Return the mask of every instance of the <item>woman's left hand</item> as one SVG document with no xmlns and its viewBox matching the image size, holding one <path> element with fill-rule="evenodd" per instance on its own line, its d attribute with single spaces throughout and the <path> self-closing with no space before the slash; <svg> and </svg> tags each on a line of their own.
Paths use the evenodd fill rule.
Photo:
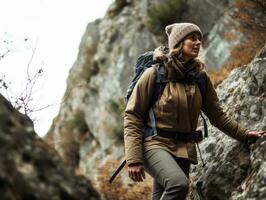
<svg viewBox="0 0 266 200">
<path fill-rule="evenodd" d="M 249 131 L 247 134 L 248 140 L 256 141 L 256 140 L 266 133 L 266 131 Z"/>
</svg>

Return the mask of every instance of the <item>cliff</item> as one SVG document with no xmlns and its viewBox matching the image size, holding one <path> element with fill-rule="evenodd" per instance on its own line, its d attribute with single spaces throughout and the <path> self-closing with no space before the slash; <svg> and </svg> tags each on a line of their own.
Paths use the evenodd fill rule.
<svg viewBox="0 0 266 200">
<path fill-rule="evenodd" d="M 190 197 L 192 199 L 199 199 L 195 184 L 199 181 L 203 181 L 202 190 L 203 194 L 209 199 L 266 199 L 266 187 L 265 183 L 266 177 L 265 169 L 266 159 L 265 151 L 266 145 L 266 135 L 259 139 L 255 144 L 249 145 L 242 144 L 230 138 L 214 127 L 210 125 L 209 129 L 210 133 L 210 137 L 204 140 L 199 146 L 202 151 L 203 159 L 206 163 L 206 167 L 202 167 L 202 163 L 192 168 L 191 176 L 193 180 L 192 186 L 193 190 Z M 230 75 L 217 89 L 218 96 L 223 105 L 225 111 L 243 126 L 247 127 L 251 130 L 266 130 L 266 45 L 257 56 L 246 67 L 238 68 L 232 71 Z"/>
<path fill-rule="evenodd" d="M 100 197 L 89 181 L 84 176 L 75 176 L 73 172 L 66 167 L 57 152 L 52 148 L 34 132 L 32 121 L 27 117 L 17 112 L 5 98 L 0 94 L 0 142 L 1 146 L 0 151 L 0 196 L 1 200 L 19 200 L 28 199 L 57 200 L 62 199 L 85 200 L 98 200 Z"/>
</svg>

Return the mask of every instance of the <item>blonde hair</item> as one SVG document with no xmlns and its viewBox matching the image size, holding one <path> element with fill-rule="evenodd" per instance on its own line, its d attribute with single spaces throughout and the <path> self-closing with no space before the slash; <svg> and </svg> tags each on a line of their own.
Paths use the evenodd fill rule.
<svg viewBox="0 0 266 200">
<path fill-rule="evenodd" d="M 171 57 L 178 57 L 182 52 L 183 47 L 184 43 L 184 41 L 182 41 L 176 46 L 174 47 L 176 48 L 171 49 L 169 52 L 168 56 Z M 207 68 L 200 55 L 195 58 L 194 59 L 195 62 L 194 63 L 199 70 L 203 70 L 207 71 Z"/>
<path fill-rule="evenodd" d="M 171 49 L 169 52 L 169 56 L 177 56 L 181 54 L 182 52 L 184 42 L 183 41 L 181 42 L 176 46 L 174 47 L 176 48 Z"/>
</svg>

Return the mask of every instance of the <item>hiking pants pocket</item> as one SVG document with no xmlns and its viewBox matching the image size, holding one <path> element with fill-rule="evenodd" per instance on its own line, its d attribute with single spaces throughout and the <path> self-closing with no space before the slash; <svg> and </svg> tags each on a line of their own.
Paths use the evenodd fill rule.
<svg viewBox="0 0 266 200">
<path fill-rule="evenodd" d="M 146 172 L 153 177 L 153 181 L 152 200 L 177 200 L 175 199 L 181 200 L 185 199 L 187 195 L 189 187 L 189 181 L 188 177 L 189 175 L 190 161 L 186 159 L 182 158 L 178 158 L 174 156 L 165 150 L 161 149 L 152 149 L 144 153 L 144 167 Z"/>
</svg>

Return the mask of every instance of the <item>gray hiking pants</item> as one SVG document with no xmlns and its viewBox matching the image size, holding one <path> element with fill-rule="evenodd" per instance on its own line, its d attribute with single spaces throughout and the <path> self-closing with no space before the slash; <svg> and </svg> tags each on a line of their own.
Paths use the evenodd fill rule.
<svg viewBox="0 0 266 200">
<path fill-rule="evenodd" d="M 174 156 L 168 152 L 162 149 L 153 149 L 144 153 L 144 167 L 146 172 L 153 177 L 153 183 L 152 200 L 185 200 L 189 189 L 189 178 L 188 180 L 189 175 L 190 161 L 184 158 L 178 158 Z"/>
</svg>

